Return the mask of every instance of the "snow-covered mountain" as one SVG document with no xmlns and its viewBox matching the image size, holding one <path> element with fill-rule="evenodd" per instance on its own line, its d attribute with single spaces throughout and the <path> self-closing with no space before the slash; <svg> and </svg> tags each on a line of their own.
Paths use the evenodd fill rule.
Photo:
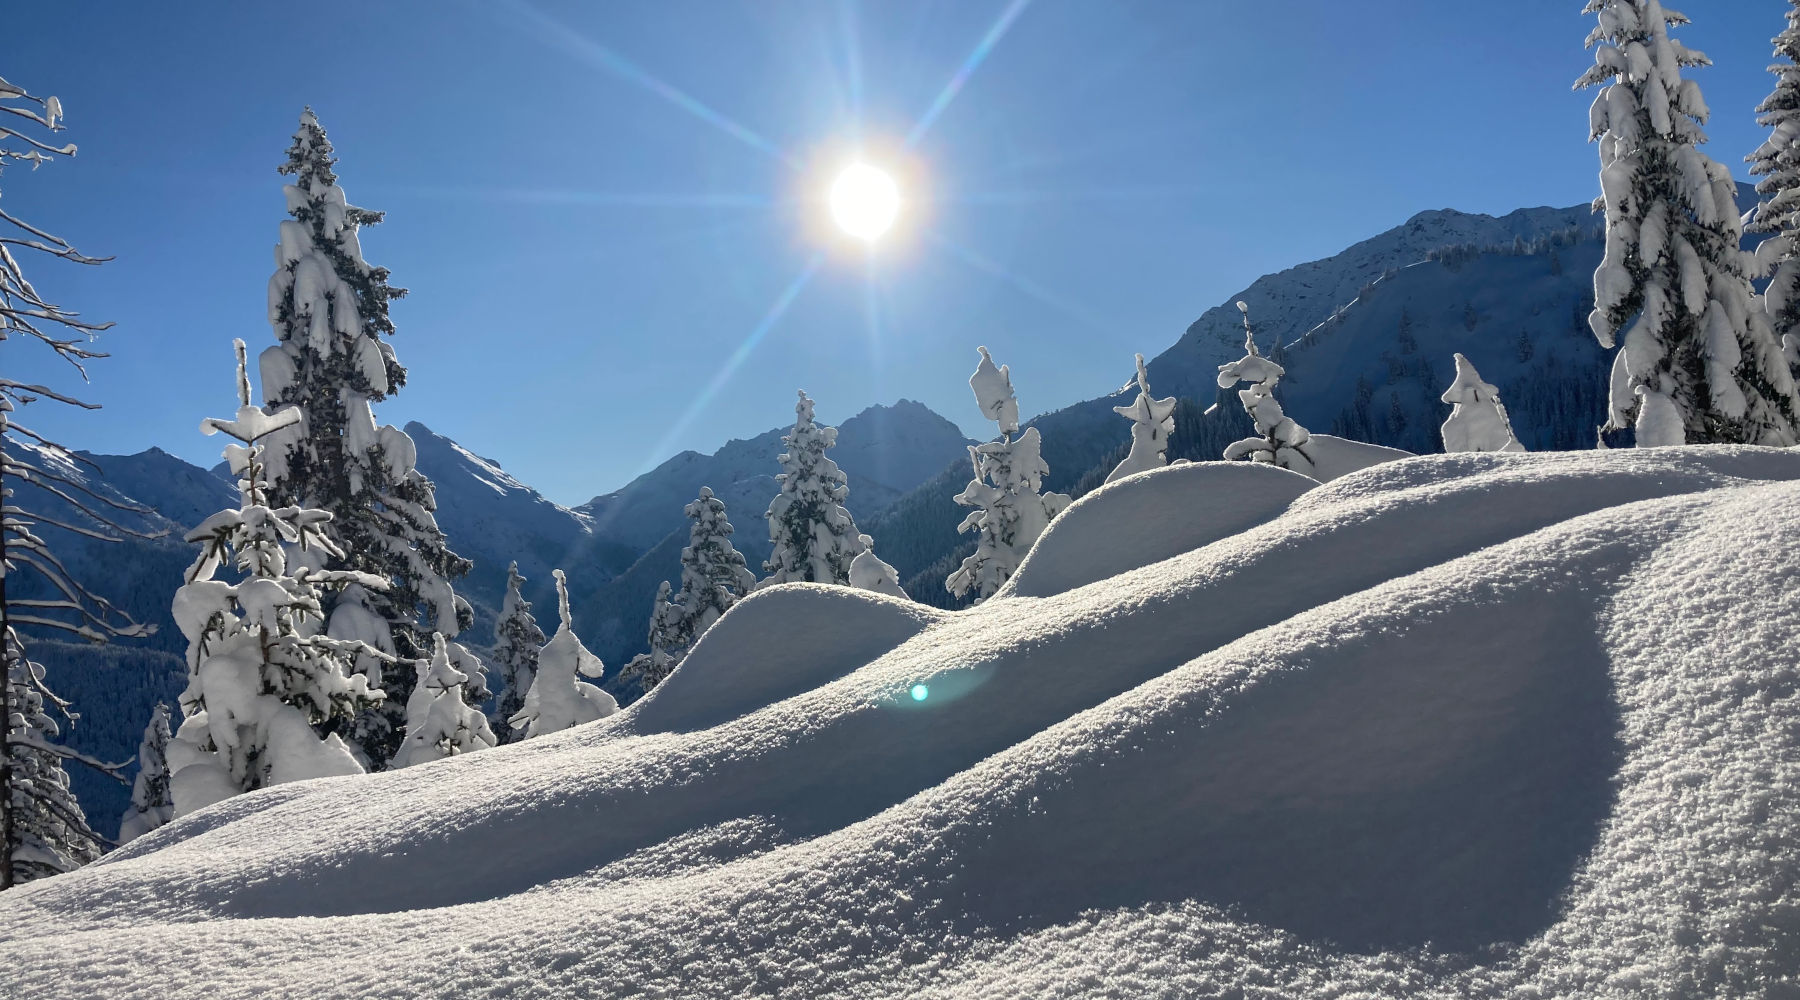
<svg viewBox="0 0 1800 1000">
<path fill-rule="evenodd" d="M 1775 996 L 1800 970 L 1791 941 L 1800 909 L 1800 752 L 1794 672 L 1799 659 L 1800 452 L 1698 446 L 1662 450 L 1430 456 L 1381 465 L 1322 486 L 1274 468 L 1211 462 L 1162 469 L 1093 491 L 1047 531 L 1006 592 L 957 614 L 841 588 L 795 585 L 756 594 L 730 611 L 654 694 L 612 718 L 540 739 L 385 774 L 300 782 L 237 797 L 154 832 L 93 865 L 0 895 L 0 956 L 17 999 L 164 997 L 174 982 L 210 996 L 1120 997 L 1178 996 L 1443 998 Z"/>
<path fill-rule="evenodd" d="M 595 535 L 591 518 L 582 512 L 558 505 L 508 474 L 496 460 L 481 457 L 416 421 L 403 428 L 417 446 L 419 469 L 433 481 L 438 505 L 437 519 L 455 551 L 476 564 L 469 574 L 455 585 L 477 609 L 477 624 L 470 637 L 477 647 L 489 643 L 493 623 L 505 590 L 509 562 L 516 560 L 529 582 L 526 598 L 555 605 L 551 569 L 563 568 L 573 593 L 589 593 L 630 566 L 640 553 L 624 544 Z"/>
</svg>

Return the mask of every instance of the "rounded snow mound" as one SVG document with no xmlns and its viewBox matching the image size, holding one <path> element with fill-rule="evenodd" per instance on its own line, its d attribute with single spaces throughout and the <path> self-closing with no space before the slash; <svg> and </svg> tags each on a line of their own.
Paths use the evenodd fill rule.
<svg viewBox="0 0 1800 1000">
<path fill-rule="evenodd" d="M 1329 482 L 1374 466 L 1414 457 L 1412 452 L 1324 434 L 1312 434 L 1303 449 L 1313 462 L 1312 477 L 1321 482 Z"/>
<path fill-rule="evenodd" d="M 1067 591 L 1199 548 L 1272 519 L 1316 483 L 1305 476 L 1262 463 L 1211 461 L 1173 465 L 1128 476 L 1091 492 L 1065 510 L 1050 525 L 996 597 L 1042 597 Z"/>
<path fill-rule="evenodd" d="M 1800 971 L 1800 614 L 1800 455 L 1768 448 L 1690 448 L 1574 455 L 1426 456 L 1346 477 L 1249 530 L 1074 590 L 926 618 L 909 637 L 815 666 L 786 655 L 822 630 L 844 650 L 875 597 L 825 601 L 810 588 L 778 588 L 744 602 L 737 642 L 781 647 L 762 662 L 792 687 L 815 668 L 815 686 L 741 692 L 696 715 L 711 726 L 631 729 L 629 713 L 551 736 L 385 774 L 294 783 L 203 809 L 84 869 L 0 894 L 0 944 L 12 997 L 157 997 L 173 982 L 200 983 L 214 997 L 555 996 L 1506 998 L 1772 995 Z M 728 657 L 698 658 L 687 697 L 728 676 Z"/>
<path fill-rule="evenodd" d="M 852 588 L 811 584 L 786 584 L 753 593 L 733 607 L 714 624 L 668 677 L 629 710 L 624 726 L 635 733 L 689 731 L 711 727 L 811 689 L 854 671 L 910 638 L 947 613 L 923 605 Z"/>
</svg>

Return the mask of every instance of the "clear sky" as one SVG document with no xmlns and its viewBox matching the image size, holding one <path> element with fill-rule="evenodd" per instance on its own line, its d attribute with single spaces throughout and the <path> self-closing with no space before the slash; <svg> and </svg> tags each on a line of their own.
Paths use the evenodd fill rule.
<svg viewBox="0 0 1800 1000">
<path fill-rule="evenodd" d="M 1438 0 L 911 0 L 657 0 L 653 2 L 539 0 L 90 3 L 9 9 L 0 76 L 63 100 L 78 159 L 0 177 L 5 207 L 115 261 L 94 269 L 30 260 L 40 290 L 93 318 L 116 321 L 87 393 L 104 411 L 24 415 L 79 448 L 130 453 L 153 445 L 208 465 L 219 447 L 196 424 L 232 408 L 230 338 L 267 346 L 266 287 L 283 202 L 276 172 L 303 105 L 313 105 L 336 146 L 349 199 L 389 217 L 364 236 L 365 253 L 413 293 L 393 309 L 410 384 L 377 411 L 383 422 L 423 421 L 566 504 L 612 489 L 681 448 L 705 450 L 791 420 L 794 389 L 812 392 L 826 421 L 907 396 L 988 437 L 965 384 L 981 343 L 1012 368 L 1024 412 L 1041 412 L 1113 389 L 1128 378 L 1132 351 L 1161 352 L 1202 312 L 1264 273 L 1334 253 L 1428 208 L 1491 212 L 1583 202 L 1597 193 L 1595 150 L 1585 142 L 1588 97 L 1568 88 L 1588 64 L 1581 0 L 1514 0 L 1501 6 Z M 1787 0 L 1689 0 L 1683 40 L 1718 63 L 1695 73 L 1714 112 L 1709 152 L 1735 168 L 1761 138 L 1751 110 L 1770 88 L 1768 39 L 1782 26 Z M 832 233 L 820 204 L 835 170 L 857 152 L 900 176 L 902 223 L 871 250 Z M 68 381 L 15 344 L 4 349 L 8 373 Z"/>
</svg>

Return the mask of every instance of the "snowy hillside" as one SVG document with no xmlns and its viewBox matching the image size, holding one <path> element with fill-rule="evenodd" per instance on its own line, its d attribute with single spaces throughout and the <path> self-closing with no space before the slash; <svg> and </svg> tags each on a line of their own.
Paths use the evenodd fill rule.
<svg viewBox="0 0 1800 1000">
<path fill-rule="evenodd" d="M 147 836 L 96 864 L 0 896 L 0 950 L 11 997 L 164 997 L 179 983 L 204 996 L 1139 997 L 1771 996 L 1796 975 L 1800 736 L 1793 727 L 1800 648 L 1800 454 L 1747 447 L 1422 458 L 1380 466 L 1312 490 L 1281 470 L 1206 463 L 1126 479 L 1080 500 L 1020 569 L 1018 595 L 953 614 L 841 589 L 795 586 L 757 594 L 733 609 L 653 695 L 615 718 L 524 743 L 386 774 L 292 784 L 234 798 Z M 1149 518 L 1184 526 L 1162 547 L 1136 527 Z"/>
</svg>

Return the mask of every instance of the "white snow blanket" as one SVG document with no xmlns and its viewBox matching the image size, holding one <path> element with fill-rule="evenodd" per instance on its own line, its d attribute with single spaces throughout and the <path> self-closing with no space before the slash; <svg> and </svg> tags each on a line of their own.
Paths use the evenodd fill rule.
<svg viewBox="0 0 1800 1000">
<path fill-rule="evenodd" d="M 889 997 L 1612 998 L 1782 995 L 1800 965 L 1800 451 L 1718 447 L 1527 455 L 1459 454 L 1385 463 L 1313 489 L 1248 529 L 1075 588 L 942 613 L 845 588 L 779 586 L 736 605 L 639 707 L 539 739 L 387 773 L 294 783 L 236 797 L 149 833 L 94 865 L 0 894 L 0 955 L 8 997 Z M 1116 522 L 1093 515 L 1071 545 L 1103 551 Z"/>
</svg>

